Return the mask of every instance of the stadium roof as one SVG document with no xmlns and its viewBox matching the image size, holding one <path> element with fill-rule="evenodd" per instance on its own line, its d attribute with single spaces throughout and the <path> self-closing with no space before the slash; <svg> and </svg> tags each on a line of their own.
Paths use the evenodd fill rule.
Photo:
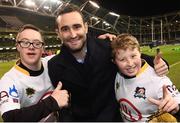
<svg viewBox="0 0 180 123">
<path fill-rule="evenodd" d="M 152 16 L 165 14 L 174 12 L 180 10 L 180 0 L 93 0 L 95 1 L 101 5 L 103 7 L 107 9 L 115 12 L 121 14 L 123 14 L 131 16 L 140 16 L 138 17 L 147 16 Z"/>
<path fill-rule="evenodd" d="M 152 29 L 159 33 L 163 28 L 163 32 L 176 31 L 180 31 L 180 0 L 155 0 L 161 3 L 154 2 L 154 0 L 135 0 L 118 0 L 93 0 L 95 1 L 87 0 L 0 0 L 0 26 L 11 27 L 18 27 L 26 23 L 31 23 L 38 26 L 44 30 L 50 32 L 54 31 L 55 25 L 55 17 L 59 9 L 62 9 L 62 5 L 71 4 L 78 6 L 82 11 L 90 27 L 114 33 L 129 32 L 133 34 L 138 34 L 151 33 Z M 128 16 L 132 14 L 134 16 Z"/>
</svg>

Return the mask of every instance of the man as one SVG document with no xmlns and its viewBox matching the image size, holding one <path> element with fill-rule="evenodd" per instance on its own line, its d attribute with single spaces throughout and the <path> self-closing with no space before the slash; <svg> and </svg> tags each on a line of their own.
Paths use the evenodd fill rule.
<svg viewBox="0 0 180 123">
<path fill-rule="evenodd" d="M 32 25 L 27 24 L 22 27 L 18 33 L 16 39 L 16 47 L 20 55 L 20 59 L 16 63 L 14 67 L 10 70 L 1 78 L 0 83 L 0 110 L 2 117 L 4 121 L 40 121 L 42 118 L 42 121 L 52 121 L 56 120 L 53 114 L 53 112 L 57 111 L 61 108 L 66 107 L 68 103 L 68 98 L 69 96 L 66 90 L 61 90 L 62 84 L 63 83 L 59 83 L 55 90 L 53 92 L 53 87 L 51 83 L 48 75 L 47 64 L 47 59 L 41 59 L 44 43 L 41 33 L 39 29 Z"/>
<path fill-rule="evenodd" d="M 93 34 L 88 34 L 88 26 L 86 22 L 85 22 L 81 13 L 78 9 L 70 5 L 69 5 L 59 12 L 56 20 L 58 27 L 58 33 L 59 37 L 63 42 L 61 49 L 61 53 L 51 59 L 48 63 L 49 75 L 52 81 L 54 86 L 56 87 L 57 81 L 61 81 L 63 84 L 63 88 L 67 89 L 71 94 L 71 105 L 68 110 L 61 110 L 60 115 L 61 115 L 60 120 L 63 121 L 119 121 L 121 120 L 118 109 L 118 105 L 115 98 L 114 89 L 114 81 L 117 70 L 115 66 L 111 61 L 111 55 L 110 42 L 106 40 L 97 40 Z M 153 62 L 153 59 L 146 56 L 150 60 L 146 60 Z M 161 61 L 160 64 L 166 64 Z M 167 65 L 165 70 L 167 70 Z"/>
</svg>

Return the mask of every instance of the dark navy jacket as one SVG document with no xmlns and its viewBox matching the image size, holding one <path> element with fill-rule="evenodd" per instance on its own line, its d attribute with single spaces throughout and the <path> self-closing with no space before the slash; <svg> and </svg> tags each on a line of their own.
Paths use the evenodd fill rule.
<svg viewBox="0 0 180 123">
<path fill-rule="evenodd" d="M 111 55 L 110 42 L 106 40 L 101 40 L 93 38 L 93 36 L 87 38 L 87 52 L 85 60 L 83 64 L 77 62 L 76 60 L 68 50 L 66 47 L 62 46 L 61 53 L 53 58 L 48 62 L 49 74 L 55 88 L 57 84 L 61 80 L 64 89 L 67 89 L 70 94 L 71 92 L 71 105 L 69 109 L 61 110 L 60 115 L 60 120 L 63 121 L 120 121 L 119 107 L 115 98 L 114 86 L 114 82 L 117 71 L 117 69 L 111 61 Z M 152 65 L 153 58 L 145 56 L 147 62 Z M 141 56 L 144 57 L 144 55 Z"/>
</svg>

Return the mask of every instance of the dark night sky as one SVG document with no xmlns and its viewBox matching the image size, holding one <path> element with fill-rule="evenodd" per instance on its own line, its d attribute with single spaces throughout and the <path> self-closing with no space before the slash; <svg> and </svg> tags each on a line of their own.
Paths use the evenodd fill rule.
<svg viewBox="0 0 180 123">
<path fill-rule="evenodd" d="M 119 14 L 123 14 L 133 16 L 147 16 L 160 15 L 165 14 L 170 12 L 174 12 L 178 10 L 180 10 L 180 0 L 93 0 L 96 2 L 104 8 L 108 9 L 109 10 L 113 11 Z"/>
</svg>

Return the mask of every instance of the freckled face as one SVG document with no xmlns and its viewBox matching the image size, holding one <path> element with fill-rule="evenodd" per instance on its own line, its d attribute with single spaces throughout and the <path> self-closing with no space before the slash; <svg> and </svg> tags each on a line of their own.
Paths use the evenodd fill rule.
<svg viewBox="0 0 180 123">
<path fill-rule="evenodd" d="M 135 49 L 125 49 L 127 50 L 118 49 L 115 56 L 115 63 L 121 72 L 122 73 L 128 76 L 134 76 L 140 71 L 141 67 L 141 55 L 137 48 L 133 48 Z"/>
</svg>

